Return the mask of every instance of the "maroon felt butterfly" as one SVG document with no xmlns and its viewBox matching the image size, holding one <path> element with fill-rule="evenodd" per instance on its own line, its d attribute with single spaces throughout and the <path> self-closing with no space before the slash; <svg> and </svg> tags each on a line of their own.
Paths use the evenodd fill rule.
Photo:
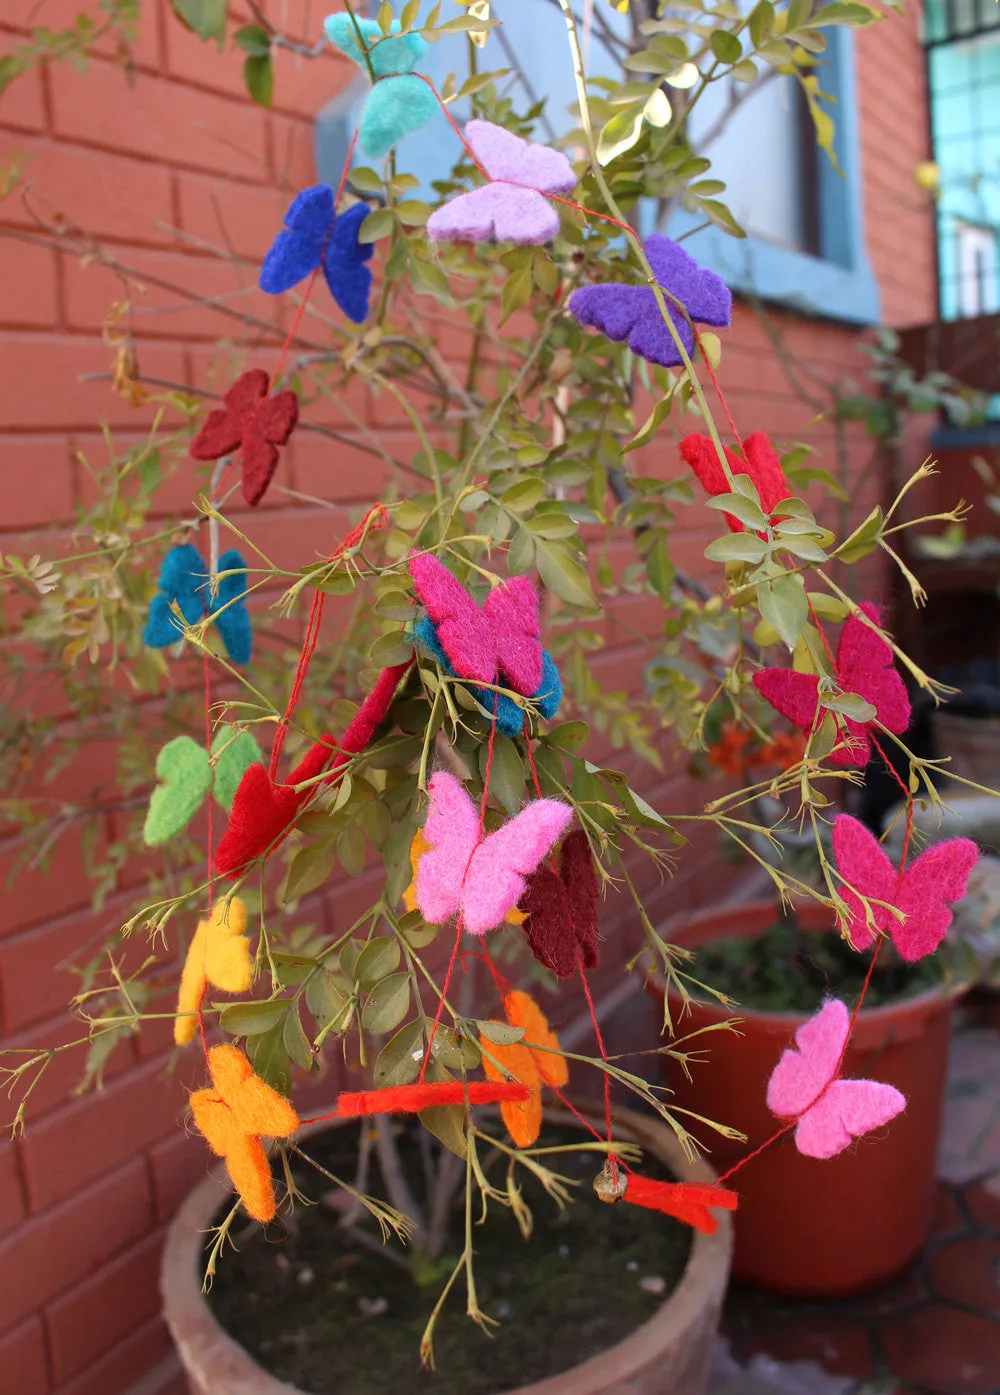
<svg viewBox="0 0 1000 1395">
<path fill-rule="evenodd" d="M 558 873 L 547 863 L 543 863 L 528 879 L 526 891 L 518 906 L 526 917 L 523 927 L 530 947 L 536 959 L 560 978 L 567 978 L 576 972 L 578 956 L 587 970 L 598 965 L 597 907 L 599 886 L 587 835 L 579 829 L 566 836 L 560 852 Z"/>
<path fill-rule="evenodd" d="M 288 389 L 268 396 L 270 378 L 263 369 L 251 369 L 242 374 L 222 397 L 223 406 L 210 412 L 203 427 L 191 444 L 190 453 L 194 459 L 210 461 L 241 450 L 243 496 L 249 505 L 254 506 L 263 498 L 279 462 L 279 448 L 287 442 L 298 420 L 299 404 L 295 393 Z"/>
</svg>

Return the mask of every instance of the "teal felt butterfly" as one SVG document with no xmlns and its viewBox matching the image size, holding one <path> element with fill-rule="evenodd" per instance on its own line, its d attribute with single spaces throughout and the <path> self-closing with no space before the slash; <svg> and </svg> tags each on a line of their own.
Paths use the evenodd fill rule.
<svg viewBox="0 0 1000 1395">
<path fill-rule="evenodd" d="M 396 36 L 386 37 L 376 20 L 354 19 L 346 12 L 326 17 L 324 28 L 329 41 L 367 72 L 371 71 L 376 79 L 365 101 L 358 127 L 358 141 L 363 152 L 373 160 L 387 155 L 404 136 L 425 126 L 438 111 L 438 101 L 429 85 L 411 71 L 426 53 L 426 42 L 416 33 L 398 34 L 398 22 L 392 26 Z M 358 43 L 359 30 L 365 49 Z"/>
</svg>

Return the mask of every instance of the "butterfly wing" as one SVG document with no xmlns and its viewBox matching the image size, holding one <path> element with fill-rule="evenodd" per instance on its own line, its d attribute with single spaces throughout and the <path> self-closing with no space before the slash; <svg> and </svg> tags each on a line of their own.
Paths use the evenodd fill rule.
<svg viewBox="0 0 1000 1395">
<path fill-rule="evenodd" d="M 211 612 L 215 617 L 215 623 L 231 660 L 236 664 L 243 665 L 249 663 L 252 653 L 252 632 L 250 618 L 244 599 L 246 592 L 246 563 L 237 549 L 229 549 L 219 558 L 219 573 L 237 573 L 222 577 L 218 585 L 217 594 L 211 605 Z"/>
<path fill-rule="evenodd" d="M 709 438 L 699 433 L 691 433 L 680 442 L 681 457 L 693 472 L 708 495 L 713 496 L 730 493 L 730 485 L 713 443 Z M 724 447 L 728 462 L 734 473 L 739 473 L 742 464 L 730 449 Z M 742 523 L 731 515 L 724 515 L 729 531 L 736 533 L 744 531 Z"/>
<path fill-rule="evenodd" d="M 360 147 L 370 158 L 378 159 L 388 154 L 403 137 L 422 128 L 436 115 L 438 108 L 437 100 L 428 84 L 416 75 L 405 75 L 386 78 L 375 85 L 368 93 L 359 123 L 358 136 Z"/>
<path fill-rule="evenodd" d="M 837 651 L 837 671 L 844 690 L 856 692 L 875 707 L 879 722 L 898 735 L 906 730 L 911 720 L 911 706 L 905 686 L 894 665 L 892 649 L 884 639 L 856 616 L 851 615 L 844 623 Z M 865 603 L 858 608 L 875 624 L 881 624 L 881 610 L 871 603 Z"/>
<path fill-rule="evenodd" d="M 265 398 L 244 429 L 241 458 L 243 495 L 248 505 L 255 506 L 260 502 L 267 490 L 279 463 L 278 446 L 285 444 L 298 420 L 298 400 L 296 394 L 289 389 Z"/>
<path fill-rule="evenodd" d="M 782 715 L 799 728 L 808 729 L 813 725 L 817 714 L 819 683 L 817 675 L 796 672 L 792 670 L 770 668 L 760 670 L 753 675 L 754 685 L 764 698 Z"/>
<path fill-rule="evenodd" d="M 152 792 L 143 832 L 144 843 L 152 847 L 162 846 L 184 829 L 198 811 L 212 784 L 212 771 L 208 755 L 204 748 L 187 736 L 180 736 L 164 745 L 158 753 L 155 770 L 159 782 Z"/>
<path fill-rule="evenodd" d="M 249 941 L 245 933 L 247 917 L 245 904 L 236 896 L 227 901 L 218 902 L 213 909 L 207 928 L 203 959 L 204 976 L 217 988 L 228 993 L 247 992 L 252 981 L 253 966 Z"/>
<path fill-rule="evenodd" d="M 418 598 L 425 608 L 436 629 L 438 638 L 456 674 L 463 678 L 488 684 L 493 683 L 496 676 L 497 659 L 492 629 L 466 589 L 436 557 L 426 554 L 410 558 L 409 568 Z"/>
<path fill-rule="evenodd" d="M 479 837 L 479 818 L 472 801 L 457 777 L 440 770 L 429 781 L 430 807 L 423 831 L 429 848 L 420 859 L 416 879 L 416 902 L 425 920 L 432 924 L 442 924 L 458 911 L 461 901 L 462 881 Z"/>
<path fill-rule="evenodd" d="M 599 960 L 597 911 L 600 889 L 593 856 L 586 833 L 581 829 L 575 829 L 564 839 L 560 854 L 560 879 L 564 888 L 570 917 L 585 968 L 596 969 Z"/>
<path fill-rule="evenodd" d="M 375 248 L 371 243 L 363 244 L 358 241 L 358 233 L 369 212 L 367 205 L 360 203 L 351 206 L 334 220 L 323 258 L 324 275 L 331 294 L 343 313 L 355 323 L 362 324 L 368 315 L 372 275 L 369 265 Z"/>
<path fill-rule="evenodd" d="M 524 140 L 503 128 L 486 121 L 472 120 L 465 127 L 465 139 L 479 162 L 492 180 L 505 181 L 547 194 L 569 194 L 576 186 L 577 181 L 569 160 L 559 151 Z"/>
<path fill-rule="evenodd" d="M 565 888 L 560 877 L 544 862 L 527 878 L 526 890 L 520 901 L 520 909 L 527 915 L 523 925 L 524 932 L 535 959 L 560 979 L 567 979 L 575 973 L 577 958 L 577 938 Z"/>
<path fill-rule="evenodd" d="M 353 17 L 345 12 L 327 17 L 323 24 L 328 39 L 333 45 L 366 70 L 369 63 L 376 78 L 409 73 L 426 53 L 426 43 L 420 35 L 412 32 L 404 35 L 390 33 L 387 38 L 377 20 Z M 364 47 L 358 42 L 359 33 Z M 398 30 L 398 21 L 394 27 Z"/>
<path fill-rule="evenodd" d="M 779 1117 L 797 1117 L 815 1102 L 833 1079 L 848 1035 L 849 1019 L 847 1008 L 839 999 L 829 999 L 819 1011 L 795 1032 L 795 1046 L 785 1050 L 769 1079 L 766 1096 L 768 1108 Z"/>
<path fill-rule="evenodd" d="M 489 184 L 451 199 L 431 215 L 426 225 L 430 241 L 486 242 L 491 240 L 527 245 L 541 245 L 552 240 L 559 232 L 559 217 L 541 193 L 509 183 L 498 182 Z"/>
<path fill-rule="evenodd" d="M 837 869 L 847 883 L 838 885 L 838 890 L 847 908 L 846 928 L 853 947 L 858 950 L 867 949 L 872 943 L 876 935 L 867 923 L 864 906 L 859 895 L 895 904 L 898 877 L 896 870 L 872 833 L 860 822 L 848 815 L 839 815 L 833 823 L 832 842 Z M 890 912 L 874 904 L 871 910 L 876 929 L 884 931 L 896 921 Z"/>
<path fill-rule="evenodd" d="M 296 196 L 285 215 L 285 229 L 278 234 L 263 261 L 259 281 L 260 290 L 269 294 L 280 294 L 295 286 L 319 266 L 334 214 L 334 198 L 332 189 L 327 184 L 320 184 L 302 191 Z"/>
<path fill-rule="evenodd" d="M 525 893 L 526 879 L 538 866 L 565 830 L 573 816 L 572 808 L 559 800 L 541 799 L 532 802 L 474 848 L 467 870 L 459 871 L 460 902 L 466 928 L 473 934 L 480 935 L 500 924 Z"/>
<path fill-rule="evenodd" d="M 795 1131 L 795 1145 L 801 1154 L 818 1159 L 829 1159 L 843 1151 L 852 1140 L 886 1124 L 905 1108 L 906 1098 L 891 1085 L 872 1080 L 835 1080 L 821 1097 L 800 1119 Z"/>
<path fill-rule="evenodd" d="M 722 279 L 714 272 L 700 267 L 681 245 L 659 234 L 652 234 L 644 244 L 648 261 L 661 287 L 671 292 L 685 307 L 690 319 L 715 327 L 727 327 L 731 322 L 732 296 Z M 678 317 L 688 327 L 683 315 Z"/>
<path fill-rule="evenodd" d="M 777 505 L 791 496 L 793 492 L 782 468 L 778 455 L 765 432 L 758 430 L 743 440 L 744 455 L 750 476 L 757 488 L 763 510 L 769 517 L 775 510 Z"/>
<path fill-rule="evenodd" d="M 946 903 L 961 900 L 966 893 L 969 877 L 979 857 L 979 848 L 971 840 L 960 838 L 945 841 L 926 850 L 903 872 L 895 904 L 907 915 L 904 922 L 892 921 L 889 928 L 895 946 L 903 960 L 914 962 L 937 949 L 953 919 L 953 913 Z"/>
<path fill-rule="evenodd" d="M 543 682 L 543 657 L 540 639 L 537 590 L 528 576 L 518 576 L 495 588 L 486 599 L 482 613 L 492 635 L 492 643 L 498 667 L 515 691 L 526 697 L 533 697 Z"/>
<path fill-rule="evenodd" d="M 562 683 L 556 664 L 547 650 L 542 650 L 542 678 L 537 691 L 532 695 L 541 716 L 546 720 L 551 720 L 557 713 L 562 699 L 563 691 Z"/>
</svg>

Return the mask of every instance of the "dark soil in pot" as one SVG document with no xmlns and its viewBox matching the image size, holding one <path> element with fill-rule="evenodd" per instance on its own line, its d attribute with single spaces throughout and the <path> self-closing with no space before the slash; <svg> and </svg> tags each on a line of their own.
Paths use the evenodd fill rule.
<svg viewBox="0 0 1000 1395">
<path fill-rule="evenodd" d="M 534 1234 L 525 1242 L 510 1211 L 492 1203 L 486 1224 L 474 1230 L 476 1286 L 481 1310 L 501 1323 L 489 1338 L 465 1316 L 465 1282 L 459 1278 L 435 1329 L 436 1372 L 421 1371 L 417 1348 L 429 1314 L 463 1244 L 464 1190 L 461 1183 L 444 1259 L 432 1282 L 418 1288 L 409 1270 L 349 1241 L 329 1205 L 301 1206 L 289 1226 L 243 1232 L 222 1257 L 209 1299 L 217 1320 L 273 1375 L 316 1395 L 390 1395 L 418 1390 L 433 1395 L 493 1395 L 563 1372 L 619 1342 L 651 1317 L 682 1277 L 691 1247 L 691 1231 L 668 1218 L 624 1205 L 612 1207 L 598 1203 L 591 1190 L 601 1154 L 590 1152 L 553 1155 L 543 1160 L 554 1171 L 578 1181 L 574 1203 L 562 1211 L 523 1167 L 516 1174 L 534 1218 Z M 354 1180 L 358 1129 L 343 1127 L 309 1141 L 306 1151 L 339 1178 Z M 409 1182 L 422 1203 L 424 1170 L 411 1127 L 399 1139 Z M 317 1172 L 296 1160 L 293 1171 L 305 1195 L 316 1201 L 328 1185 Z M 542 1145 L 579 1143 L 578 1129 L 546 1128 Z M 646 1151 L 643 1172 L 668 1179 L 669 1172 Z M 386 1196 L 373 1152 L 369 1194 Z M 506 1163 L 498 1158 L 489 1170 L 491 1182 L 503 1189 Z M 397 1255 L 404 1253 L 395 1239 L 389 1243 Z"/>
</svg>

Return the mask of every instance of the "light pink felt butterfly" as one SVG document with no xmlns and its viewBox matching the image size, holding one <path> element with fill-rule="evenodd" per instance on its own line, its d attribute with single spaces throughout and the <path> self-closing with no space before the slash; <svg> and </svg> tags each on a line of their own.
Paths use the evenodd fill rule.
<svg viewBox="0 0 1000 1395">
<path fill-rule="evenodd" d="M 501 672 L 515 691 L 530 698 L 539 690 L 543 674 L 543 657 L 540 639 L 537 592 L 529 577 L 513 577 L 490 592 L 481 611 L 464 586 L 434 556 L 427 554 L 410 558 L 409 568 L 418 598 L 424 606 L 457 676 L 490 686 Z"/>
<path fill-rule="evenodd" d="M 538 246 L 553 239 L 559 231 L 559 217 L 544 195 L 568 195 L 578 183 L 568 160 L 561 152 L 525 141 L 501 127 L 475 119 L 465 126 L 465 140 L 492 183 L 451 199 L 431 215 L 426 226 L 430 241 L 499 241 Z"/>
<path fill-rule="evenodd" d="M 877 932 L 888 932 L 901 958 L 912 963 L 937 949 L 954 917 L 946 902 L 956 902 L 965 895 L 969 878 L 980 854 L 975 842 L 962 838 L 948 840 L 927 849 L 900 874 L 867 827 L 847 814 L 834 820 L 832 840 L 837 869 L 848 884 L 837 887 L 848 910 L 847 930 L 854 949 L 863 950 L 871 945 Z M 870 905 L 875 929 L 868 927 L 863 903 L 857 894 L 893 905 L 906 915 L 902 922 L 880 905 Z"/>
<path fill-rule="evenodd" d="M 430 847 L 419 859 L 416 880 L 416 903 L 426 922 L 440 925 L 461 911 L 466 930 L 478 936 L 500 924 L 525 893 L 526 880 L 552 848 L 574 816 L 571 807 L 557 800 L 541 799 L 528 803 L 517 815 L 480 841 L 479 813 L 460 781 L 448 772 L 439 771 L 429 781 L 430 809 L 422 832 Z"/>
<path fill-rule="evenodd" d="M 833 999 L 826 1001 L 817 1014 L 797 1030 L 795 1037 L 796 1048 L 786 1049 L 773 1072 L 767 1087 L 767 1106 L 777 1117 L 798 1119 L 794 1136 L 797 1150 L 805 1156 L 822 1159 L 834 1157 L 855 1139 L 889 1122 L 905 1108 L 906 1098 L 893 1086 L 873 1081 L 836 1078 L 849 1030 L 849 1013 L 843 1002 Z"/>
<path fill-rule="evenodd" d="M 875 708 L 876 718 L 888 730 L 897 734 L 904 732 L 910 724 L 911 707 L 904 684 L 893 665 L 893 655 L 890 646 L 866 624 L 852 615 L 844 623 L 837 650 L 835 677 L 843 692 L 857 694 Z M 753 675 L 755 686 L 772 706 L 796 726 L 809 730 L 822 713 L 818 712 L 819 680 L 817 676 L 784 669 L 768 668 Z M 830 764 L 844 767 L 866 765 L 872 754 L 867 724 L 837 714 L 836 722 L 846 743 L 830 755 Z M 858 608 L 876 624 L 880 624 L 880 611 L 874 604 L 866 603 Z"/>
</svg>

